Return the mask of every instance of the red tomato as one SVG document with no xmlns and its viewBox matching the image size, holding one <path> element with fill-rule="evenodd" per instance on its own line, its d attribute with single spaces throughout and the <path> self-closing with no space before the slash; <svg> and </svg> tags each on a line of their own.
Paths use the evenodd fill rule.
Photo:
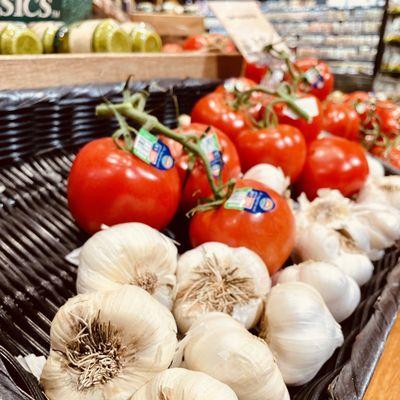
<svg viewBox="0 0 400 400">
<path fill-rule="evenodd" d="M 376 108 L 377 120 L 381 129 L 383 133 L 390 135 L 396 135 L 400 134 L 400 106 L 392 102 L 388 101 L 378 101 L 376 104 Z"/>
<path fill-rule="evenodd" d="M 215 33 L 211 34 L 206 34 L 197 35 L 189 36 L 183 44 L 183 49 L 187 51 L 202 51 L 207 52 L 216 50 L 228 54 L 236 52 L 236 48 L 234 44 L 231 39 L 227 36 L 222 34 Z"/>
<path fill-rule="evenodd" d="M 68 201 L 70 210 L 78 225 L 88 233 L 93 233 L 99 230 L 102 224 L 111 225 L 126 222 L 141 222 L 149 225 L 157 229 L 163 229 L 172 219 L 178 207 L 181 194 L 181 188 L 179 174 L 175 167 L 166 171 L 160 170 L 145 163 L 135 156 L 117 148 L 112 138 L 102 138 L 86 144 L 79 152 L 74 161 L 68 180 Z"/>
<path fill-rule="evenodd" d="M 168 43 L 162 46 L 162 52 L 169 53 L 179 53 L 183 51 L 183 49 L 181 45 L 172 43 Z"/>
<path fill-rule="evenodd" d="M 323 122 L 323 111 L 321 103 L 316 97 L 308 95 L 299 95 L 299 99 L 296 101 L 306 101 L 310 103 L 316 114 L 308 121 L 300 116 L 296 115 L 285 103 L 279 103 L 274 106 L 274 110 L 278 118 L 279 123 L 293 126 L 299 129 L 303 135 L 307 143 L 315 140 L 321 131 Z M 308 107 L 301 107 L 309 114 L 311 113 Z"/>
<path fill-rule="evenodd" d="M 330 137 L 316 140 L 309 145 L 305 165 L 298 181 L 297 188 L 299 192 L 305 192 L 309 199 L 314 199 L 317 195 L 317 191 L 322 188 L 338 189 L 345 196 L 350 196 L 358 192 L 362 187 L 368 176 L 369 170 L 367 161 L 365 151 L 360 144 L 338 137 Z"/>
<path fill-rule="evenodd" d="M 324 111 L 324 130 L 336 136 L 340 136 L 350 140 L 358 141 L 361 127 L 360 117 L 357 112 L 349 105 L 328 102 L 325 106 Z"/>
<path fill-rule="evenodd" d="M 301 72 L 306 74 L 316 68 L 322 78 L 323 79 L 319 82 L 302 87 L 301 90 L 310 93 L 322 101 L 326 99 L 333 89 L 334 83 L 334 77 L 328 65 L 324 62 L 314 58 L 303 58 L 305 59 L 300 59 L 295 62 L 295 67 Z"/>
<path fill-rule="evenodd" d="M 266 192 L 271 198 L 275 206 L 271 211 L 255 214 L 243 210 L 227 209 L 224 205 L 212 210 L 196 213 L 190 223 L 190 239 L 193 246 L 197 246 L 203 243 L 213 241 L 224 243 L 233 247 L 244 246 L 256 252 L 265 262 L 271 274 L 281 268 L 293 249 L 295 237 L 295 223 L 293 215 L 286 201 L 273 190 L 258 182 L 251 180 L 241 180 L 236 183 L 236 188 L 248 187 Z"/>
<path fill-rule="evenodd" d="M 359 116 L 362 123 L 366 122 L 369 115 L 373 109 L 374 98 L 370 93 L 361 91 L 357 91 L 346 95 L 345 103 L 350 105 L 354 107 Z"/>
<path fill-rule="evenodd" d="M 168 145 L 176 161 L 176 165 L 181 176 L 181 180 L 184 184 L 182 196 L 181 207 L 185 213 L 196 206 L 200 199 L 210 197 L 212 193 L 207 177 L 204 166 L 201 160 L 197 159 L 192 170 L 188 176 L 185 175 L 188 173 L 189 158 L 188 154 L 184 151 L 182 145 L 175 141 L 163 138 L 164 143 Z M 217 137 L 221 151 L 223 163 L 221 176 L 223 183 L 227 182 L 232 178 L 238 178 L 241 174 L 241 170 L 239 158 L 235 147 L 231 140 L 221 131 L 215 128 L 211 127 L 208 133 L 215 133 Z M 178 128 L 177 131 L 183 134 L 194 134 L 201 137 L 207 129 L 207 125 L 193 123 L 186 127 Z"/>
<path fill-rule="evenodd" d="M 268 66 L 263 65 L 259 65 L 245 61 L 244 64 L 244 76 L 249 79 L 253 80 L 254 82 L 259 83 L 261 82 L 268 71 Z"/>
<path fill-rule="evenodd" d="M 306 156 L 306 144 L 303 136 L 297 128 L 287 125 L 278 125 L 275 127 L 270 127 L 265 129 L 251 130 L 247 130 L 240 133 L 236 141 L 236 145 L 244 172 L 245 172 L 253 166 L 262 163 L 267 163 L 281 168 L 286 176 L 289 176 L 292 183 L 296 180 L 300 174 L 304 164 Z"/>
<path fill-rule="evenodd" d="M 192 109 L 191 117 L 193 122 L 203 123 L 204 124 L 213 126 L 223 131 L 230 139 L 234 141 L 239 133 L 246 129 L 248 129 L 253 126 L 247 111 L 242 109 L 234 110 L 232 105 L 228 103 L 233 100 L 228 93 L 228 96 L 223 93 L 211 93 L 201 98 Z"/>
<path fill-rule="evenodd" d="M 249 79 L 242 77 L 238 78 L 231 78 L 225 81 L 223 85 L 219 85 L 214 92 L 223 93 L 227 96 L 231 93 L 233 94 L 232 101 L 233 103 L 235 99 L 234 94 L 235 91 L 244 92 L 258 86 L 255 82 Z M 246 107 L 250 115 L 256 120 L 260 120 L 260 113 L 262 109 L 262 105 L 266 100 L 273 97 L 259 91 L 255 91 L 250 95 L 247 106 L 244 103 L 243 107 Z"/>
</svg>

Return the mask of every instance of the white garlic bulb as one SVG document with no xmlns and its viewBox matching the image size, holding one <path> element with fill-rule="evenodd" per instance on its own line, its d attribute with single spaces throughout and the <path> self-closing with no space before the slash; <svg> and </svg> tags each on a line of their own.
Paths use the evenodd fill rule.
<svg viewBox="0 0 400 400">
<path fill-rule="evenodd" d="M 150 381 L 136 392 L 129 400 L 152 400 L 156 399 L 187 400 L 210 400 L 214 399 L 223 400 L 238 400 L 236 395 L 230 387 L 201 372 L 190 371 L 182 368 L 172 368 L 158 374 Z"/>
<path fill-rule="evenodd" d="M 223 313 L 209 313 L 199 318 L 192 326 L 184 339 L 180 342 L 175 363 L 179 365 L 179 361 L 184 360 L 183 366 L 191 370 L 203 372 L 226 384 L 233 389 L 239 400 L 289 400 L 289 394 L 271 352 L 266 343 L 250 333 L 240 324 L 231 317 Z"/>
<path fill-rule="evenodd" d="M 322 297 L 329 310 L 339 323 L 349 317 L 354 311 L 360 301 L 361 294 L 359 286 L 352 278 L 348 276 L 337 267 L 331 263 L 312 261 L 310 260 L 297 265 L 290 266 L 278 272 L 274 278 L 275 283 L 298 282 L 302 282 L 310 285 L 316 289 Z"/>
<path fill-rule="evenodd" d="M 272 286 L 267 267 L 259 256 L 245 247 L 233 248 L 221 243 L 211 242 L 202 245 L 185 253 L 179 258 L 177 273 L 177 294 L 173 311 L 179 330 L 183 333 L 187 331 L 195 320 L 202 314 L 213 311 L 225 312 L 241 323 L 248 329 L 254 327 L 260 319 L 263 307 L 263 300 Z"/>
<path fill-rule="evenodd" d="M 368 252 L 370 247 L 368 232 L 366 226 L 357 219 L 354 214 L 351 200 L 344 197 L 338 190 L 322 189 L 318 191 L 318 197 L 310 203 L 304 195 L 299 197 L 299 203 L 300 207 L 296 213 L 296 221 L 298 224 L 305 225 L 313 223 L 319 223 L 330 229 L 340 232 L 351 238 L 354 243 L 361 251 Z"/>
<path fill-rule="evenodd" d="M 370 180 L 366 183 L 360 192 L 357 199 L 357 203 L 375 203 L 389 205 L 399 210 L 400 210 L 400 175 L 392 175 L 390 176 L 386 176 Z"/>
<path fill-rule="evenodd" d="M 358 248 L 351 239 L 319 223 L 313 223 L 305 226 L 297 226 L 296 231 L 296 243 L 293 255 L 296 260 L 303 261 L 312 260 L 329 262 L 337 266 L 346 274 L 354 279 L 360 287 L 363 285 L 372 277 L 374 267 L 370 259 L 364 254 Z"/>
<path fill-rule="evenodd" d="M 321 367 L 332 355 L 335 349 L 343 344 L 343 336 L 340 325 L 334 319 L 317 290 L 311 286 L 300 282 L 291 282 L 276 285 L 271 290 L 267 299 L 261 335 L 267 342 L 274 355 L 285 382 L 292 385 L 301 385 L 310 381 L 317 373 Z"/>
<path fill-rule="evenodd" d="M 369 178 L 367 179 L 379 178 L 384 176 L 385 172 L 384 168 L 382 164 L 379 160 L 367 153 L 366 152 L 367 163 L 368 161 L 369 173 Z"/>
<path fill-rule="evenodd" d="M 263 163 L 254 166 L 245 173 L 243 179 L 249 179 L 257 181 L 262 183 L 271 188 L 281 195 L 284 195 L 288 188 L 290 184 L 290 179 L 284 175 L 283 171 L 280 167 L 276 167 L 269 164 Z"/>
<path fill-rule="evenodd" d="M 172 309 L 175 283 L 176 285 L 177 249 L 172 240 L 151 227 L 141 223 L 127 223 L 117 225 L 96 233 L 84 244 L 80 253 L 80 259 L 77 280 L 77 293 L 84 293 L 98 290 L 102 291 L 116 289 L 122 285 L 129 284 L 140 286 L 168 308 Z"/>
<path fill-rule="evenodd" d="M 94 292 L 79 295 L 72 298 L 60 308 L 52 322 L 50 336 L 51 351 L 41 376 L 41 383 L 49 400 L 79 400 L 83 398 L 87 400 L 123 400 L 128 398 L 156 374 L 168 368 L 172 362 L 177 345 L 176 324 L 170 311 L 145 291 L 137 286 L 126 285 L 112 291 Z"/>
</svg>

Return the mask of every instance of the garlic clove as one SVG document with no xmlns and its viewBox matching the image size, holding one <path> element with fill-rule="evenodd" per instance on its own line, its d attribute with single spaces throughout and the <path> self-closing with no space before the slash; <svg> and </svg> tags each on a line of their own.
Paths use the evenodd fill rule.
<svg viewBox="0 0 400 400">
<path fill-rule="evenodd" d="M 369 179 L 379 178 L 384 176 L 385 172 L 384 168 L 382 164 L 379 160 L 367 153 L 366 152 L 367 163 L 368 161 L 369 173 Z"/>
<path fill-rule="evenodd" d="M 197 318 L 202 314 L 213 311 L 226 312 L 249 329 L 255 326 L 261 316 L 263 308 L 263 300 L 271 287 L 271 282 L 267 268 L 261 258 L 254 252 L 244 247 L 233 248 L 221 243 L 211 242 L 202 245 L 185 253 L 179 258 L 177 274 L 177 294 L 173 310 L 180 332 L 185 333 Z"/>
<path fill-rule="evenodd" d="M 337 257 L 329 260 L 346 274 L 355 280 L 359 286 L 361 286 L 368 282 L 371 278 L 373 274 L 374 267 L 371 261 L 366 255 L 357 253 L 351 253 L 343 252 Z"/>
<path fill-rule="evenodd" d="M 276 283 L 298 282 L 302 282 L 310 285 L 318 291 L 322 297 L 329 310 L 337 321 L 340 322 L 344 320 L 352 314 L 360 301 L 361 294 L 360 289 L 356 282 L 334 265 L 326 262 L 307 261 L 300 264 L 288 267 L 281 271 L 276 278 Z"/>
<path fill-rule="evenodd" d="M 274 355 L 285 382 L 292 385 L 301 385 L 310 381 L 317 373 L 321 367 L 332 355 L 335 349 L 343 344 L 343 336 L 340 325 L 334 319 L 317 290 L 307 284 L 299 282 L 277 284 L 271 290 L 267 298 L 265 312 L 262 327 L 261 337 L 265 338 Z"/>
<path fill-rule="evenodd" d="M 228 386 L 201 372 L 190 371 L 182 368 L 173 368 L 158 374 L 150 381 L 136 392 L 129 400 L 149 400 L 160 399 L 183 400 L 208 400 L 212 399 L 225 400 L 238 400 L 237 396 Z"/>
<path fill-rule="evenodd" d="M 51 352 L 41 375 L 41 383 L 49 400 L 76 399 L 84 397 L 89 400 L 101 399 L 124 400 L 159 372 L 168 368 L 173 359 L 177 343 L 176 324 L 170 311 L 145 291 L 137 286 L 125 285 L 113 291 L 95 292 L 75 296 L 59 309 L 52 323 L 50 335 Z"/>
<path fill-rule="evenodd" d="M 85 293 L 98 290 L 103 291 L 116 289 L 122 285 L 128 284 L 140 286 L 147 291 L 168 308 L 172 308 L 176 279 L 175 274 L 177 266 L 177 249 L 172 240 L 151 227 L 141 223 L 127 223 L 114 226 L 95 234 L 83 245 L 80 256 L 77 280 L 77 293 Z"/>
<path fill-rule="evenodd" d="M 289 400 L 289 394 L 271 352 L 265 342 L 250 333 L 241 325 L 231 317 L 226 314 L 214 312 L 201 316 L 192 326 L 184 339 L 180 342 L 178 352 L 179 356 L 175 362 L 179 364 L 179 359 L 184 359 L 186 368 L 203 372 L 226 384 L 233 389 L 240 400 Z"/>
<path fill-rule="evenodd" d="M 281 195 L 284 195 L 288 188 L 290 184 L 290 178 L 286 177 L 280 167 L 276 167 L 270 164 L 262 163 L 263 164 L 258 164 L 249 169 L 244 175 L 243 179 L 251 179 L 262 183 L 271 188 Z"/>
</svg>

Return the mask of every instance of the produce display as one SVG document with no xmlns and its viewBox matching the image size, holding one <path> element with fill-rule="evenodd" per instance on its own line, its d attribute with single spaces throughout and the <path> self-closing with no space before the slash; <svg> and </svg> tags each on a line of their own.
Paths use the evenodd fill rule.
<svg viewBox="0 0 400 400">
<path fill-rule="evenodd" d="M 112 137 L 97 139 L 85 145 L 76 156 L 68 179 L 68 206 L 78 226 L 91 236 L 77 251 L 77 295 L 60 308 L 53 321 L 50 336 L 50 352 L 40 380 L 48 399 L 150 399 L 159 398 L 189 399 L 288 400 L 290 387 L 309 383 L 344 340 L 341 323 L 351 316 L 361 300 L 361 289 L 372 277 L 375 262 L 400 239 L 400 176 L 385 176 L 381 162 L 367 153 L 368 149 L 386 160 L 386 152 L 398 144 L 397 105 L 365 93 L 333 94 L 333 78 L 327 65 L 317 60 L 290 60 L 285 57 L 280 82 L 272 82 L 272 70 L 261 85 L 242 77 L 229 80 L 202 98 L 193 107 L 191 116 L 181 116 L 179 126 L 172 130 L 145 110 L 147 92 L 132 93 L 125 87 L 121 103 L 106 102 L 97 106 L 97 116 L 117 119 L 118 128 Z"/>
<path fill-rule="evenodd" d="M 160 52 L 162 47 L 161 38 L 149 24 L 141 23 L 126 23 L 120 24 L 111 19 L 93 19 L 74 23 L 69 25 L 56 21 L 33 22 L 29 24 L 10 22 L 1 22 L 0 29 L 1 54 L 81 53 L 102 52 Z"/>
</svg>

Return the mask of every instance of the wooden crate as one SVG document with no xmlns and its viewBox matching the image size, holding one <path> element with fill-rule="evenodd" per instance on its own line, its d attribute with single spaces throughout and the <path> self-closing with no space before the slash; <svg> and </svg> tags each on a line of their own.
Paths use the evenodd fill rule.
<svg viewBox="0 0 400 400">
<path fill-rule="evenodd" d="M 239 54 L 231 55 L 188 53 L 167 54 L 159 53 L 99 54 L 67 54 L 24 56 L 0 56 L 0 90 L 30 88 L 53 87 L 63 85 L 71 85 L 122 82 L 131 74 L 135 80 L 145 80 L 159 78 L 216 78 L 225 79 L 233 76 L 237 76 L 241 73 L 242 58 Z"/>
</svg>

